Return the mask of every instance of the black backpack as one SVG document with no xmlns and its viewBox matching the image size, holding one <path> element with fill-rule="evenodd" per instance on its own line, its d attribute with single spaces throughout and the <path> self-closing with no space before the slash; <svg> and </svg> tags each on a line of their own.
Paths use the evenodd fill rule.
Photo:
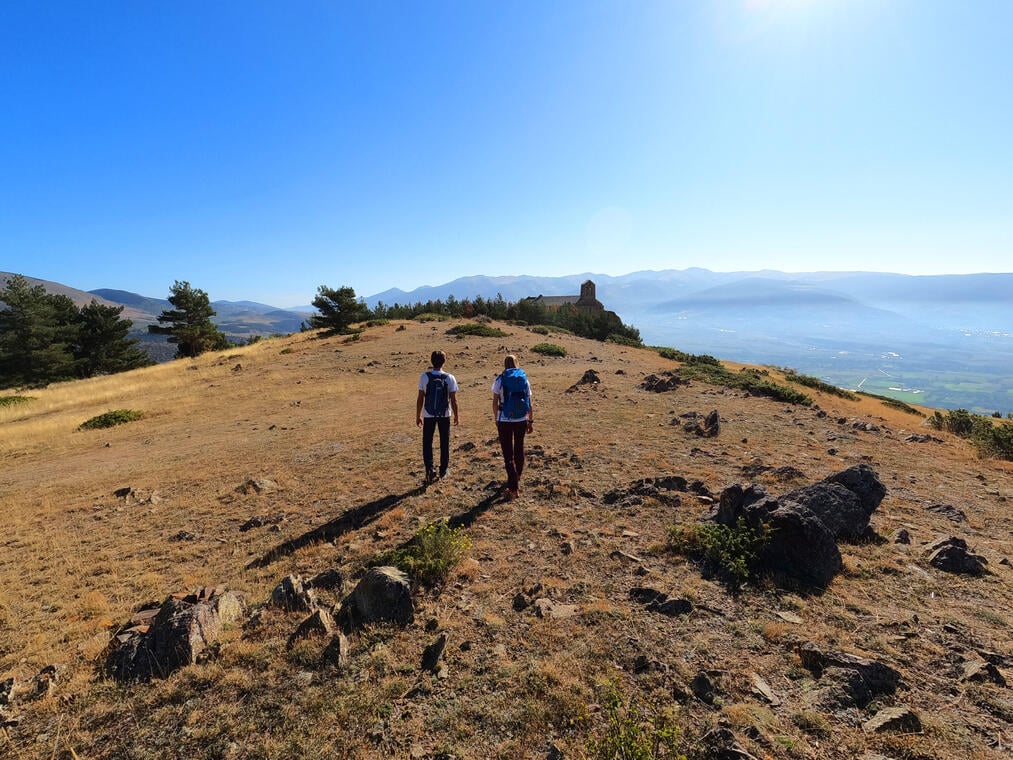
<svg viewBox="0 0 1013 760">
<path fill-rule="evenodd" d="M 444 373 L 431 371 L 426 373 L 428 377 L 428 382 L 425 392 L 425 410 L 431 417 L 440 417 L 447 416 L 449 392 L 448 376 Z"/>
</svg>

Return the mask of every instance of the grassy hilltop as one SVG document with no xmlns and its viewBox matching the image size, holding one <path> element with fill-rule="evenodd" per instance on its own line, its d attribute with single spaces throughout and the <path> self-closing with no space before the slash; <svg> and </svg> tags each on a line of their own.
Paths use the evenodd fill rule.
<svg viewBox="0 0 1013 760">
<path fill-rule="evenodd" d="M 1013 741 L 1013 692 L 992 680 L 967 677 L 966 663 L 985 658 L 1008 677 L 1013 673 L 1013 595 L 1010 564 L 1012 463 L 978 458 L 965 440 L 923 427 L 923 418 L 868 397 L 849 399 L 801 386 L 815 405 L 793 404 L 708 382 L 706 373 L 668 393 L 642 390 L 645 376 L 682 366 L 656 352 L 500 324 L 507 337 L 448 336 L 451 323 L 391 322 L 352 338 L 304 333 L 202 357 L 32 391 L 28 400 L 0 405 L 0 678 L 23 683 L 53 664 L 58 675 L 49 697 L 15 702 L 0 713 L 0 758 L 491 758 L 716 757 L 712 729 L 729 730 L 739 748 L 757 758 L 1005 758 Z M 670 527 L 696 525 L 709 499 L 731 483 L 758 483 L 774 497 L 858 463 L 869 463 L 889 491 L 871 521 L 882 540 L 840 544 L 845 568 L 822 594 L 788 590 L 760 578 L 735 591 L 668 547 Z M 338 569 L 349 592 L 363 569 L 440 517 L 462 526 L 471 548 L 443 584 L 414 586 L 415 624 L 360 629 L 341 670 L 320 663 L 325 637 L 286 644 L 305 615 L 261 607 L 283 576 Z M 205 586 L 223 586 L 243 594 L 256 620 L 229 628 L 204 661 L 148 683 L 122 685 L 101 674 L 109 637 L 144 603 Z M 414 426 L 416 382 L 434 348 L 444 348 L 460 385 L 461 425 L 453 430 L 451 478 L 423 489 L 419 431 Z M 489 389 L 506 352 L 517 354 L 533 385 L 536 422 L 519 500 L 505 502 Z M 876 660 L 901 671 L 902 687 L 863 706 L 831 711 L 812 699 L 827 679 L 803 666 L 797 651 L 806 641 Z M 925 562 L 924 544 L 953 534 L 987 559 L 990 573 L 979 578 L 942 572 Z M 920 716 L 921 732 L 872 733 L 861 726 L 879 710 L 903 704 Z M 660 615 L 630 591 L 646 586 L 690 602 L 688 614 Z M 701 483 L 698 492 L 636 494 L 637 480 L 671 476 Z M 721 422 L 717 437 L 699 437 L 684 429 L 682 414 L 716 410 Z M 422 653 L 442 632 L 448 636 L 442 673 L 421 670 Z M 79 429 L 87 420 L 117 409 L 140 413 L 114 428 Z M 565 348 L 565 357 L 544 356 L 530 349 L 547 341 Z M 599 372 L 600 384 L 574 386 L 589 368 Z M 910 532 L 910 545 L 889 539 L 900 528 Z M 772 369 L 766 379 L 787 385 Z"/>
</svg>

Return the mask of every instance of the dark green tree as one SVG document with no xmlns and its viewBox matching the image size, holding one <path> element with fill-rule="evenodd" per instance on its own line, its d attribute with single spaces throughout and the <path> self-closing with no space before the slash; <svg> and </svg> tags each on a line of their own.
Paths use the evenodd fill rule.
<svg viewBox="0 0 1013 760">
<path fill-rule="evenodd" d="M 94 301 L 80 309 L 78 334 L 74 352 L 80 375 L 86 377 L 98 374 L 111 374 L 150 365 L 154 362 L 139 346 L 137 340 L 128 337 L 133 322 L 121 317 L 124 306 L 106 306 Z"/>
<path fill-rule="evenodd" d="M 78 311 L 73 302 L 65 296 L 48 294 L 42 285 L 31 286 L 22 275 L 13 275 L 0 293 L 0 386 L 43 386 L 51 382 L 68 379 L 75 376 L 76 364 L 71 349 L 78 331 Z"/>
<path fill-rule="evenodd" d="M 148 329 L 152 333 L 169 335 L 168 342 L 177 345 L 177 357 L 195 357 L 207 351 L 225 349 L 229 344 L 227 338 L 210 320 L 216 313 L 210 304 L 208 293 L 198 288 L 193 288 L 188 281 L 177 281 L 172 286 L 168 299 L 174 308 L 165 310 L 157 318 L 159 325 L 151 325 Z"/>
<path fill-rule="evenodd" d="M 337 333 L 346 333 L 352 323 L 368 319 L 369 311 L 364 302 L 357 299 L 353 288 L 346 286 L 335 289 L 320 285 L 312 304 L 320 313 L 312 316 L 310 322 L 311 328 L 320 328 Z"/>
</svg>

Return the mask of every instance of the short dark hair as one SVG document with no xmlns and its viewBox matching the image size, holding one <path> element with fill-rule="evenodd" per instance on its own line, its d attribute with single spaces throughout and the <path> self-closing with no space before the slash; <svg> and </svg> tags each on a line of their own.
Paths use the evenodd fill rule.
<svg viewBox="0 0 1013 760">
<path fill-rule="evenodd" d="M 446 361 L 446 354 L 441 350 L 432 351 L 431 358 L 431 363 L 435 370 L 442 367 Z"/>
</svg>

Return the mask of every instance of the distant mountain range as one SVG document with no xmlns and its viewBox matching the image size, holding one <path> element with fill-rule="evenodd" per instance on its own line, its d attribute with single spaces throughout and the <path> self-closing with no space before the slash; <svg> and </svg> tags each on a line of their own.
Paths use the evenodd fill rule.
<svg viewBox="0 0 1013 760">
<path fill-rule="evenodd" d="M 596 282 L 598 300 L 640 331 L 645 342 L 747 363 L 789 366 L 832 383 L 943 408 L 965 407 L 980 412 L 1013 412 L 1013 273 L 925 276 L 859 272 L 718 272 L 692 267 L 684 270 L 643 271 L 617 276 L 586 273 L 557 277 L 512 276 L 506 277 L 473 276 L 408 291 L 392 289 L 363 298 L 369 306 L 417 303 L 446 298 L 502 297 L 511 302 L 528 296 L 577 294 L 584 279 Z M 216 324 L 233 339 L 298 331 L 313 309 L 310 305 L 285 309 L 248 301 L 215 301 Z M 111 288 L 84 292 L 60 284 L 34 280 L 82 305 L 93 299 L 124 306 L 124 316 L 134 321 L 138 333 L 149 346 L 165 339 L 145 333 L 169 302 Z"/>
</svg>

